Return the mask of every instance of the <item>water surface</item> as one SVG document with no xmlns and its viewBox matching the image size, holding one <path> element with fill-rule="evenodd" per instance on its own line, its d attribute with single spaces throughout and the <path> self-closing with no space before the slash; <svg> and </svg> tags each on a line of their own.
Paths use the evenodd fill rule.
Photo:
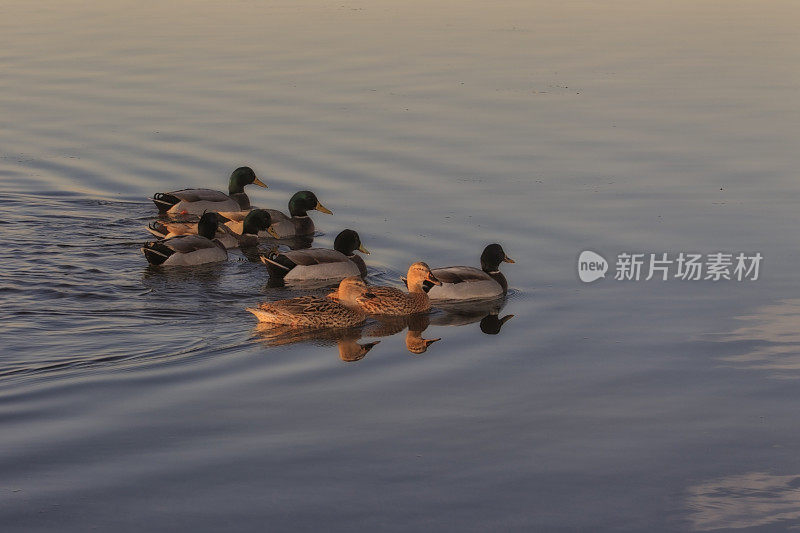
<svg viewBox="0 0 800 533">
<path fill-rule="evenodd" d="M 780 530 L 800 524 L 797 490 L 800 451 L 796 271 L 799 125 L 797 7 L 793 2 L 499 2 L 308 2 L 61 2 L 47 6 L 6 1 L 0 21 L 0 230 L 3 235 L 0 320 L 0 517 L 5 531 L 186 530 L 370 531 L 601 530 L 656 531 L 737 529 Z M 295 190 L 312 189 L 336 215 L 314 214 L 319 233 L 314 245 L 328 246 L 343 227 L 356 229 L 369 250 L 370 282 L 396 285 L 411 262 L 475 265 L 485 243 L 499 241 L 517 263 L 503 266 L 512 290 L 499 316 L 516 315 L 495 334 L 485 334 L 479 311 L 466 316 L 438 310 L 422 323 L 367 327 L 344 336 L 265 335 L 243 307 L 296 292 L 270 288 L 264 267 L 235 252 L 228 263 L 181 271 L 148 268 L 139 250 L 155 212 L 148 195 L 189 185 L 223 189 L 230 170 L 246 163 L 271 187 L 250 191 L 254 205 L 281 208 Z M 762 252 L 762 277 L 754 282 L 579 282 L 574 262 L 584 248 L 612 257 L 619 252 Z M 364 356 L 352 346 L 381 340 Z M 408 348 L 439 337 L 423 354 Z"/>
</svg>

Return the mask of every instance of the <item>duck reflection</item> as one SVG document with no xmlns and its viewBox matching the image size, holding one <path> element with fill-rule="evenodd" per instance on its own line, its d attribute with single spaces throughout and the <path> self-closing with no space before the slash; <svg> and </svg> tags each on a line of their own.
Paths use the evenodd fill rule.
<svg viewBox="0 0 800 533">
<path fill-rule="evenodd" d="M 460 302 L 436 304 L 441 313 L 433 317 L 432 324 L 439 326 L 460 326 L 479 322 L 480 331 L 488 335 L 495 335 L 499 334 L 504 324 L 516 315 L 510 314 L 500 317 L 500 312 L 505 305 L 505 299 L 498 299 L 493 301 Z"/>
<path fill-rule="evenodd" d="M 500 317 L 500 312 L 505 302 L 501 300 L 492 302 L 464 303 L 442 308 L 432 313 L 428 312 L 402 316 L 371 316 L 363 326 L 348 328 L 340 328 L 312 329 L 261 323 L 255 329 L 255 338 L 268 346 L 278 346 L 297 343 L 311 343 L 321 345 L 337 345 L 339 358 L 343 361 L 348 362 L 360 361 L 380 340 L 357 342 L 363 338 L 379 338 L 395 336 L 405 331 L 404 339 L 406 351 L 417 356 L 426 353 L 431 346 L 443 338 L 426 338 L 423 334 L 431 326 L 462 326 L 478 322 L 482 332 L 491 335 L 497 335 L 502 328 L 514 315 L 510 314 Z"/>
<path fill-rule="evenodd" d="M 370 336 L 375 337 L 382 337 L 391 336 L 399 333 L 407 328 L 405 339 L 406 349 L 411 353 L 417 355 L 425 353 L 430 346 L 442 338 L 424 339 L 421 334 L 426 330 L 431 323 L 431 319 L 429 313 L 420 313 L 418 314 L 403 316 L 387 316 L 375 317 L 376 322 L 369 324 L 364 328 L 364 332 Z"/>
<path fill-rule="evenodd" d="M 516 315 L 510 314 L 500 318 L 498 314 L 489 314 L 480 320 L 480 328 L 483 333 L 491 335 L 499 334 L 503 324 L 514 317 Z"/>
<path fill-rule="evenodd" d="M 169 287 L 177 283 L 183 284 L 188 283 L 195 283 L 200 285 L 205 290 L 212 286 L 215 287 L 219 284 L 221 275 L 225 267 L 226 263 L 222 262 L 210 263 L 194 266 L 190 268 L 176 267 L 164 267 L 149 265 L 143 269 L 142 277 L 143 283 L 147 288 L 152 289 L 163 287 Z"/>
<path fill-rule="evenodd" d="M 256 325 L 254 338 L 266 345 L 272 347 L 298 343 L 311 343 L 319 345 L 337 345 L 340 360 L 347 362 L 354 362 L 363 359 L 374 346 L 380 343 L 380 340 L 363 343 L 356 342 L 362 338 L 361 328 L 347 328 L 309 329 L 263 323 Z"/>
</svg>

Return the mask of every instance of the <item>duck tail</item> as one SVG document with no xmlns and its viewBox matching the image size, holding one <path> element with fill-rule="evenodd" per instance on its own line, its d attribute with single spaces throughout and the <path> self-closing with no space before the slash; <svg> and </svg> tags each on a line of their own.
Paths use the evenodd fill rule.
<svg viewBox="0 0 800 533">
<path fill-rule="evenodd" d="M 163 223 L 159 221 L 154 221 L 148 225 L 146 229 L 152 234 L 156 237 L 160 239 L 165 238 L 169 231 L 167 227 Z"/>
<path fill-rule="evenodd" d="M 277 325 L 278 323 L 274 314 L 263 310 L 259 308 L 251 308 L 249 307 L 244 309 L 253 314 L 260 322 L 268 324 L 273 324 Z"/>
<path fill-rule="evenodd" d="M 285 256 L 281 255 L 275 247 L 267 255 L 261 255 L 261 260 L 267 267 L 270 277 L 279 278 L 283 278 L 295 265 L 292 261 Z"/>
<path fill-rule="evenodd" d="M 151 199 L 159 210 L 159 213 L 164 214 L 172 207 L 180 202 L 180 199 L 177 197 L 168 193 L 155 193 Z"/>
<path fill-rule="evenodd" d="M 157 266 L 163 264 L 170 256 L 174 254 L 174 251 L 160 242 L 154 241 L 146 243 L 141 249 L 141 250 L 150 264 Z"/>
</svg>

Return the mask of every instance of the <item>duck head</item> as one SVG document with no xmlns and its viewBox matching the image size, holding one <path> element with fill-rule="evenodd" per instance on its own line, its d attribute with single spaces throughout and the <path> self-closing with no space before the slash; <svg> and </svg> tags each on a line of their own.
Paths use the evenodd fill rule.
<svg viewBox="0 0 800 533">
<path fill-rule="evenodd" d="M 317 210 L 324 213 L 333 215 L 333 213 L 319 202 L 315 194 L 310 191 L 299 191 L 292 196 L 289 202 L 289 211 L 291 216 L 307 216 L 307 211 L 312 210 Z"/>
<path fill-rule="evenodd" d="M 410 292 L 426 292 L 424 284 L 427 282 L 434 285 L 442 285 L 442 283 L 435 277 L 426 263 L 422 262 L 416 262 L 410 266 L 407 275 L 407 286 Z"/>
<path fill-rule="evenodd" d="M 197 229 L 200 236 L 213 240 L 215 237 L 219 223 L 219 218 L 217 212 L 204 212 L 199 221 Z"/>
<path fill-rule="evenodd" d="M 329 294 L 328 297 L 336 300 L 348 307 L 358 307 L 364 301 L 375 297 L 375 295 L 368 292 L 368 288 L 363 279 L 358 276 L 353 276 L 344 279 L 341 281 L 337 290 Z"/>
<path fill-rule="evenodd" d="M 371 254 L 363 245 L 357 232 L 349 229 L 345 229 L 336 236 L 334 243 L 334 249 L 347 256 L 351 256 L 357 250 L 365 254 Z"/>
<path fill-rule="evenodd" d="M 243 234 L 248 234 L 257 235 L 259 231 L 265 231 L 271 226 L 271 216 L 269 212 L 263 209 L 253 209 L 248 213 L 243 222 Z"/>
<path fill-rule="evenodd" d="M 254 184 L 266 188 L 268 186 L 258 179 L 254 171 L 249 167 L 245 166 L 235 169 L 231 174 L 229 182 L 229 194 L 243 193 L 245 185 Z"/>
<path fill-rule="evenodd" d="M 494 243 L 486 247 L 480 257 L 481 267 L 483 271 L 490 273 L 499 271 L 500 262 L 515 263 L 515 261 L 507 256 L 500 244 Z"/>
</svg>

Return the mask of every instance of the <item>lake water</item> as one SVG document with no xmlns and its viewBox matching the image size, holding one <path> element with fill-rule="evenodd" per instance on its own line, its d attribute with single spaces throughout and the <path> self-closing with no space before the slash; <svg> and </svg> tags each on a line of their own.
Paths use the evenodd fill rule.
<svg viewBox="0 0 800 533">
<path fill-rule="evenodd" d="M 800 526 L 800 285 L 797 280 L 800 110 L 800 9 L 796 2 L 476 2 L 179 1 L 166 3 L 68 1 L 44 4 L 7 0 L 0 9 L 0 262 L 0 521 L 3 531 L 490 531 L 705 531 L 723 529 L 774 531 Z M 475 265 L 485 243 L 500 242 L 517 263 L 503 266 L 512 290 L 499 316 L 514 315 L 498 333 L 486 309 L 460 314 L 439 310 L 405 330 L 371 323 L 350 338 L 264 333 L 244 307 L 297 293 L 269 287 L 265 268 L 236 252 L 227 263 L 186 270 L 148 268 L 139 250 L 155 212 L 148 195 L 189 186 L 224 188 L 231 169 L 250 164 L 270 189 L 247 189 L 255 206 L 283 208 L 292 192 L 311 188 L 335 216 L 313 213 L 323 247 L 343 228 L 356 228 L 369 251 L 370 283 L 397 285 L 411 261 Z M 613 280 L 617 253 L 760 252 L 764 258 L 757 281 Z M 598 251 L 612 264 L 605 280 L 579 282 L 575 261 L 582 250 Z M 410 351 L 421 338 L 442 338 L 421 354 Z M 382 340 L 360 360 L 354 344 Z"/>
</svg>

